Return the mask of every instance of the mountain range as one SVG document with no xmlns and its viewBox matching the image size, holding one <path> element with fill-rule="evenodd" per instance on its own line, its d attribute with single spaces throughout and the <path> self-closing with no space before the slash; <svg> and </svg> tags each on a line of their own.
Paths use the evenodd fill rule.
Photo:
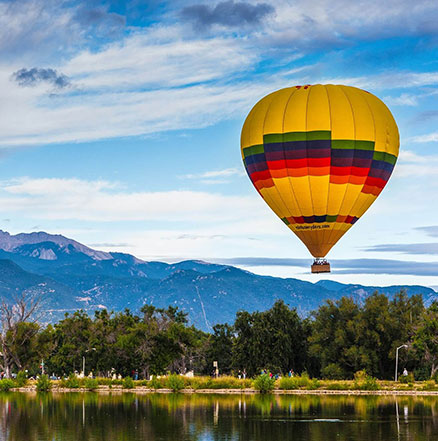
<svg viewBox="0 0 438 441">
<path fill-rule="evenodd" d="M 210 331 L 215 323 L 233 322 L 237 311 L 241 309 L 252 311 L 269 309 L 277 299 L 282 299 L 303 316 L 314 310 L 327 299 L 335 300 L 346 295 L 361 301 L 376 290 L 391 297 L 402 289 L 406 289 L 409 295 L 422 294 L 426 303 L 438 299 L 438 295 L 433 289 L 422 286 L 394 286 L 384 287 L 344 284 L 328 280 L 323 280 L 313 283 L 292 278 L 282 278 L 258 275 L 232 266 L 189 260 L 173 264 L 153 261 L 147 262 L 128 254 L 97 251 L 67 237 L 40 232 L 13 235 L 0 230 L 0 298 L 11 299 L 23 292 L 41 295 L 44 299 L 48 320 L 53 321 L 62 318 L 66 312 L 84 309 L 90 313 L 101 308 L 117 311 L 127 308 L 137 312 L 145 302 L 160 307 L 177 306 L 187 312 L 190 322 L 201 329 Z"/>
</svg>

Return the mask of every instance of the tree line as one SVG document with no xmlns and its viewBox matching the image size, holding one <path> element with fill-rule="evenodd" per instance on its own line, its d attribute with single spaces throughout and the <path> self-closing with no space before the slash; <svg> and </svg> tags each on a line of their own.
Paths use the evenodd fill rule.
<svg viewBox="0 0 438 441">
<path fill-rule="evenodd" d="M 0 367 L 7 377 L 18 371 L 28 370 L 29 375 L 36 375 L 44 369 L 46 373 L 61 376 L 82 371 L 85 362 L 85 373 L 93 372 L 97 377 L 114 374 L 144 378 L 169 372 L 185 373 L 192 370 L 197 374 L 212 374 L 214 360 L 218 363 L 220 374 L 235 374 L 245 371 L 251 378 L 264 370 L 283 375 L 291 370 L 297 373 L 307 372 L 310 376 L 334 379 L 350 379 L 360 369 L 380 379 L 393 379 L 396 349 L 403 345 L 408 345 L 400 350 L 399 367 L 414 374 L 416 379 L 428 379 L 438 374 L 438 302 L 426 307 L 420 294 L 409 297 L 403 290 L 391 299 L 377 292 L 360 302 L 346 296 L 336 301 L 328 300 L 307 317 L 300 317 L 295 308 L 290 308 L 281 300 L 276 301 L 270 310 L 262 312 L 238 311 L 233 324 L 216 324 L 211 334 L 198 329 L 188 323 L 187 314 L 175 307 L 161 308 L 146 304 L 137 314 L 127 310 L 122 312 L 96 311 L 92 317 L 82 310 L 69 314 L 55 324 L 41 325 L 42 320 L 35 317 L 37 302 L 22 297 L 13 304 L 1 303 Z"/>
</svg>

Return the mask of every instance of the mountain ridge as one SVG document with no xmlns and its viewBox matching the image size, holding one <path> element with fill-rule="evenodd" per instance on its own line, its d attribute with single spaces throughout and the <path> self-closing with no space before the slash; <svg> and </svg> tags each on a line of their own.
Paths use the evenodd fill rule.
<svg viewBox="0 0 438 441">
<path fill-rule="evenodd" d="M 337 300 L 345 294 L 360 302 L 373 292 L 377 290 L 391 297 L 401 289 L 405 289 L 409 295 L 422 294 L 427 304 L 438 298 L 437 293 L 431 288 L 420 286 L 393 286 L 383 287 L 341 283 L 329 280 L 321 280 L 315 283 L 297 279 L 258 275 L 230 265 L 224 265 L 196 260 L 187 260 L 171 264 L 157 261 L 147 262 L 125 253 L 98 251 L 60 235 L 53 235 L 43 232 L 12 235 L 0 230 L 0 296 L 7 299 L 19 292 L 41 293 L 47 302 L 50 321 L 61 319 L 64 313 L 77 309 L 84 309 L 89 312 L 102 308 L 118 311 L 128 308 L 137 312 L 145 302 L 159 307 L 176 306 L 186 311 L 190 322 L 200 328 L 210 332 L 213 324 L 234 321 L 236 312 L 241 309 L 251 311 L 268 309 L 279 298 L 303 315 L 309 314 L 327 299 Z"/>
</svg>

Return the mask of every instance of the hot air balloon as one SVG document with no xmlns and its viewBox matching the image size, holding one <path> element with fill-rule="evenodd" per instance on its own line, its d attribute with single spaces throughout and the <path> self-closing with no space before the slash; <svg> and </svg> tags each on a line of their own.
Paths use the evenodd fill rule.
<svg viewBox="0 0 438 441">
<path fill-rule="evenodd" d="M 243 125 L 241 136 L 241 151 L 245 167 L 254 186 L 265 201 L 276 214 L 302 241 L 315 259 L 312 267 L 312 272 L 330 272 L 330 265 L 324 258 L 330 250 L 357 221 L 373 203 L 386 185 L 396 162 L 399 149 L 399 135 L 397 126 L 391 113 L 384 103 L 374 95 L 358 88 L 341 85 L 322 85 L 318 84 L 287 88 L 276 91 L 263 98 L 252 108 Z"/>
</svg>

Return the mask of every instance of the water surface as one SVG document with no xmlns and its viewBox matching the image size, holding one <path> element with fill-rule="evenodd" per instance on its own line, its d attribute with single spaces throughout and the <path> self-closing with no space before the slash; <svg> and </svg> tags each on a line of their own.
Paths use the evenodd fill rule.
<svg viewBox="0 0 438 441">
<path fill-rule="evenodd" d="M 11 441 L 73 440 L 94 441 L 135 441 L 139 440 L 158 441 L 223 441 L 244 441 L 248 440 L 261 441 L 287 440 L 300 441 L 351 441 L 438 440 L 438 397 L 312 396 L 210 395 L 154 394 L 145 395 L 125 394 L 70 393 L 62 394 L 36 394 L 2 393 L 0 397 L 0 440 Z"/>
</svg>

